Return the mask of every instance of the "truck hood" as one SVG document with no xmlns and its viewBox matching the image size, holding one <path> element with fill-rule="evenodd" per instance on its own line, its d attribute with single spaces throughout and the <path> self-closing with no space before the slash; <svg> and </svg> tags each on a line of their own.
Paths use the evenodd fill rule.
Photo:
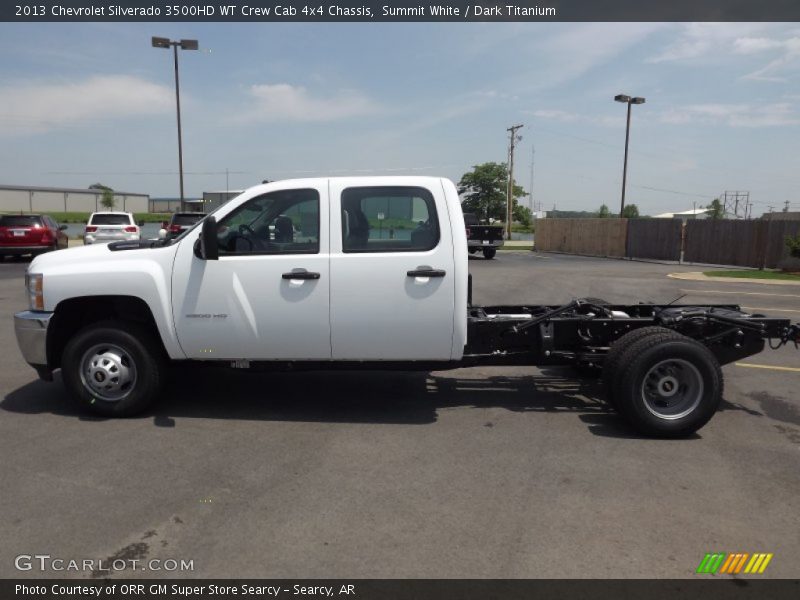
<svg viewBox="0 0 800 600">
<path fill-rule="evenodd" d="M 178 245 L 159 246 L 161 245 L 152 246 L 149 244 L 140 246 L 134 245 L 124 246 L 113 251 L 109 248 L 109 244 L 94 244 L 78 246 L 39 255 L 31 262 L 28 272 L 44 272 L 50 270 L 62 271 L 78 265 L 82 266 L 92 262 L 103 263 L 111 261 L 129 260 L 133 258 L 138 259 L 147 259 L 152 252 L 162 253 L 167 252 L 173 255 Z"/>
</svg>

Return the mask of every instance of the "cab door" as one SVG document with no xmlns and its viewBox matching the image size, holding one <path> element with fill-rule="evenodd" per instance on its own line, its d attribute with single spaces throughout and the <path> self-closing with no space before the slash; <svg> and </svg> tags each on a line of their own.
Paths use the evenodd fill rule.
<svg viewBox="0 0 800 600">
<path fill-rule="evenodd" d="M 453 245 L 443 189 L 437 179 L 425 179 L 415 186 L 406 179 L 331 179 L 331 334 L 333 358 L 337 360 L 447 360 L 451 359 L 454 317 L 454 268 Z"/>
<path fill-rule="evenodd" d="M 329 311 L 330 273 L 329 267 L 328 194 L 326 182 L 318 180 L 308 185 L 298 181 L 296 188 L 281 188 L 255 195 L 218 219 L 219 260 L 205 260 L 196 256 L 194 247 L 201 228 L 194 229 L 180 243 L 173 271 L 173 313 L 178 339 L 187 357 L 195 359 L 324 360 L 331 358 Z"/>
</svg>

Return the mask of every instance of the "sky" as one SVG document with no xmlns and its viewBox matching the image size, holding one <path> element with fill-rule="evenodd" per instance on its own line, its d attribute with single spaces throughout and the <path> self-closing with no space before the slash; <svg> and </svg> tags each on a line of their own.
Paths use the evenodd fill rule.
<svg viewBox="0 0 800 600">
<path fill-rule="evenodd" d="M 84 187 L 99 182 L 119 190 L 176 198 L 178 190 L 174 75 L 171 52 L 150 46 L 150 36 L 199 39 L 201 51 L 181 51 L 180 70 L 186 196 L 197 197 L 204 191 L 245 188 L 267 179 L 358 174 L 413 174 L 443 176 L 456 181 L 476 163 L 507 160 L 508 127 L 521 123 L 514 178 L 546 210 L 596 210 L 603 203 L 618 211 L 625 136 L 625 105 L 612 101 L 618 93 L 646 97 L 646 104 L 633 106 L 626 203 L 636 203 L 643 215 L 677 211 L 708 204 L 726 190 L 749 190 L 755 215 L 785 207 L 800 211 L 800 24 L 712 23 L 562 23 L 365 23 L 275 24 L 141 23 L 32 24 L 2 23 L 0 35 L 0 184 Z"/>
</svg>

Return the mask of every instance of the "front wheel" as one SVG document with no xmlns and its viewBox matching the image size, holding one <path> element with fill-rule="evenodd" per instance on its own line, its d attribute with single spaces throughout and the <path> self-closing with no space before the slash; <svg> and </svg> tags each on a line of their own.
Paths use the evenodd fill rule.
<svg viewBox="0 0 800 600">
<path fill-rule="evenodd" d="M 497 251 L 496 248 L 484 248 L 483 251 L 483 255 L 485 259 L 493 259 L 495 256 Z"/>
<path fill-rule="evenodd" d="M 687 337 L 662 336 L 656 334 L 644 338 L 632 345 L 626 355 L 629 361 L 626 365 L 620 365 L 621 371 L 615 383 L 614 396 L 618 410 L 640 433 L 660 437 L 685 437 L 697 431 L 709 421 L 720 405 L 723 387 L 723 378 L 719 364 L 714 355 L 702 344 Z"/>
<path fill-rule="evenodd" d="M 132 416 L 145 410 L 159 395 L 165 378 L 165 368 L 160 345 L 149 332 L 133 324 L 116 321 L 107 321 L 86 327 L 70 340 L 63 353 L 61 367 L 63 380 L 68 391 L 82 405 L 99 415 L 113 417 L 123 417 Z"/>
</svg>

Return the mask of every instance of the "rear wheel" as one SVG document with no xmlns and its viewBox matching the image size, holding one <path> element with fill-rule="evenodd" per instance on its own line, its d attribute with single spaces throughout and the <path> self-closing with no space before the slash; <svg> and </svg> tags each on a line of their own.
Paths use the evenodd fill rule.
<svg viewBox="0 0 800 600">
<path fill-rule="evenodd" d="M 117 321 L 107 321 L 86 327 L 73 337 L 66 346 L 62 358 L 62 378 L 70 394 L 81 404 L 97 414 L 104 416 L 123 417 L 135 415 L 147 408 L 159 396 L 165 376 L 165 368 L 160 345 L 148 331 L 133 324 Z"/>
<path fill-rule="evenodd" d="M 703 344 L 684 336 L 653 334 L 634 343 L 626 353 L 627 363 L 619 367 L 620 372 L 615 382 L 614 396 L 618 410 L 640 433 L 660 437 L 682 437 L 692 434 L 705 425 L 715 413 L 721 400 L 723 385 L 722 373 L 718 362 L 714 356 Z"/>
<path fill-rule="evenodd" d="M 496 253 L 496 248 L 484 248 L 483 251 L 483 255 L 485 259 L 492 259 L 495 257 Z"/>
<path fill-rule="evenodd" d="M 619 370 L 620 365 L 625 365 L 627 361 L 623 359 L 623 355 L 637 342 L 649 336 L 654 335 L 672 336 L 681 337 L 681 334 L 659 326 L 647 326 L 629 332 L 624 335 L 611 344 L 609 351 L 604 360 L 602 376 L 605 387 L 606 395 L 606 399 L 611 406 L 615 405 L 613 394 L 614 388 L 614 383 Z"/>
</svg>

